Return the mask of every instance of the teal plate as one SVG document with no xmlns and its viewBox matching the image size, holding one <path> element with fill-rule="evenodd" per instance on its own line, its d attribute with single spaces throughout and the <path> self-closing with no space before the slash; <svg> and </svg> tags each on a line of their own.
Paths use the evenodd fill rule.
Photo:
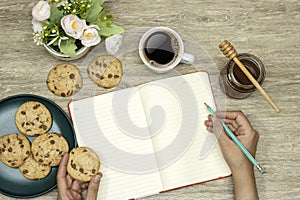
<svg viewBox="0 0 300 200">
<path fill-rule="evenodd" d="M 48 108 L 52 115 L 53 123 L 51 128 L 48 132 L 54 132 L 61 133 L 65 137 L 68 142 L 70 150 L 71 149 L 77 146 L 75 134 L 72 123 L 67 115 L 58 105 L 51 101 L 43 97 L 38 96 L 29 94 L 22 94 L 19 95 L 8 97 L 0 101 L 0 136 L 11 133 L 19 133 L 14 120 L 15 114 L 19 106 L 24 103 L 28 101 L 37 101 L 43 104 Z M 56 176 L 58 167 L 53 167 L 49 175 L 43 179 L 33 181 L 29 180 L 22 176 L 18 169 L 11 168 L 0 162 L 0 192 L 5 195 L 16 198 L 29 198 L 39 196 L 46 193 L 50 191 L 56 187 Z M 27 137 L 32 142 L 35 137 Z"/>
</svg>

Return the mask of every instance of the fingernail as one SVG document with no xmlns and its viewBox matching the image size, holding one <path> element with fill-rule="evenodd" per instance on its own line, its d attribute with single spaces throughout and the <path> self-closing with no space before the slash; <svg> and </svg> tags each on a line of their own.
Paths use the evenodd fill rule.
<svg viewBox="0 0 300 200">
<path fill-rule="evenodd" d="M 94 178 L 94 182 L 97 183 L 100 181 L 101 177 L 100 175 L 96 175 Z"/>
</svg>

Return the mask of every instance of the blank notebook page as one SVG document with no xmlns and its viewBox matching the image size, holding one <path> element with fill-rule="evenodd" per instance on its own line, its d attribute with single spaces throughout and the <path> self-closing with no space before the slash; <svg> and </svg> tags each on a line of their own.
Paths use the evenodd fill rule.
<svg viewBox="0 0 300 200">
<path fill-rule="evenodd" d="M 164 189 L 167 190 L 183 186 L 214 179 L 224 176 L 230 175 L 230 171 L 220 151 L 216 138 L 214 143 L 207 150 L 207 156 L 200 159 L 200 153 L 203 143 L 207 137 L 214 137 L 206 129 L 204 123 L 209 113 L 204 105 L 205 102 L 215 108 L 214 101 L 210 86 L 208 75 L 204 72 L 193 73 L 161 80 L 155 82 L 146 84 L 140 90 L 146 116 L 150 116 L 150 109 L 156 106 L 161 106 L 165 112 L 166 119 L 162 130 L 156 131 L 159 133 L 154 135 L 153 140 L 153 146 L 157 153 L 156 157 L 159 165 L 162 169 L 160 171 L 163 182 Z M 172 149 L 165 154 L 160 152 L 174 144 L 180 135 L 183 136 L 176 145 L 176 148 Z M 152 130 L 150 128 L 150 132 L 156 132 Z M 188 111 L 188 114 L 183 113 Z M 185 95 L 182 97 L 179 95 Z"/>
<path fill-rule="evenodd" d="M 126 126 L 123 131 L 121 126 L 116 124 L 116 120 L 126 120 L 131 117 L 133 125 L 140 127 L 146 126 L 146 120 L 138 91 L 133 88 L 123 90 L 113 93 L 109 93 L 73 102 L 70 103 L 70 110 L 76 134 L 78 139 L 78 143 L 83 146 L 88 146 L 97 152 L 102 163 L 100 170 L 103 174 L 100 190 L 98 194 L 98 199 L 105 200 L 105 199 L 114 200 L 127 199 L 159 192 L 163 189 L 162 186 L 160 175 L 157 171 L 138 174 L 134 173 L 137 166 L 143 164 L 140 160 L 134 159 L 129 160 L 126 156 L 140 156 L 139 159 L 143 159 L 143 154 L 149 154 L 147 162 L 150 163 L 149 169 L 157 169 L 152 143 L 150 138 L 146 139 L 142 139 L 128 135 L 126 131 Z M 115 107 L 123 106 L 125 100 L 119 97 L 127 95 L 131 95 L 129 102 L 125 102 L 129 109 L 129 113 L 120 115 L 118 114 L 118 110 L 114 111 Z M 141 129 L 144 131 L 143 136 L 149 134 L 147 129 Z"/>
</svg>

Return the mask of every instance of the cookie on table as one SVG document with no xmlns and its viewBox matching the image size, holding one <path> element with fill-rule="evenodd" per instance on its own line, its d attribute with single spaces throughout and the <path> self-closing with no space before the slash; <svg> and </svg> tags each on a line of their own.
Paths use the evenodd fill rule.
<svg viewBox="0 0 300 200">
<path fill-rule="evenodd" d="M 83 182 L 90 181 L 94 175 L 98 173 L 100 166 L 100 162 L 98 157 L 96 153 L 91 149 L 87 147 L 80 147 L 72 149 L 72 150 L 69 155 L 69 158 L 67 167 L 67 171 L 70 176 L 75 179 Z"/>
<path fill-rule="evenodd" d="M 62 157 L 64 153 L 69 151 L 69 148 L 68 143 L 64 137 L 60 134 L 56 133 L 47 133 L 49 134 L 44 134 L 39 136 L 33 140 L 31 148 L 31 150 L 33 157 L 39 164 L 53 166 L 58 166 Z"/>
<path fill-rule="evenodd" d="M 16 168 L 22 165 L 25 161 L 30 155 L 30 143 L 28 139 L 22 134 L 16 134 L 18 133 L 14 134 L 10 134 L 4 135 L 0 137 L 0 160 L 5 164 L 10 167 Z"/>
<path fill-rule="evenodd" d="M 51 167 L 47 165 L 43 165 L 39 164 L 36 160 L 31 157 L 33 156 L 29 156 L 25 161 L 23 165 L 19 167 L 19 171 L 20 171 L 22 175 L 28 179 L 33 180 L 37 180 L 45 178 L 50 172 L 51 171 Z"/>
<path fill-rule="evenodd" d="M 46 106 L 39 102 L 31 101 L 30 101 L 21 105 L 18 109 L 15 115 L 15 123 L 20 132 L 21 132 L 29 136 L 34 136 L 46 133 L 51 127 L 52 125 L 52 117 L 50 112 L 47 108 Z"/>
<path fill-rule="evenodd" d="M 71 64 L 60 64 L 55 67 L 51 69 L 48 75 L 47 81 L 46 82 L 49 90 L 57 96 L 66 97 L 70 96 L 78 92 L 82 87 L 83 83 L 82 82 L 82 78 L 79 69 L 75 66 Z"/>
<path fill-rule="evenodd" d="M 96 84 L 100 87 L 107 88 L 111 88 L 117 85 L 121 81 L 122 75 L 122 65 L 120 61 L 120 60 L 113 56 L 109 55 L 102 55 L 104 56 L 100 56 L 93 61 L 88 67 L 88 70 L 87 70 L 89 78 Z"/>
</svg>

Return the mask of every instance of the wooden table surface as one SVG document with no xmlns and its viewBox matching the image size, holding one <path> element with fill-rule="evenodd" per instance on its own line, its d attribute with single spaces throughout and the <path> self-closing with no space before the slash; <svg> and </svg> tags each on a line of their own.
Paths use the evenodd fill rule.
<svg viewBox="0 0 300 200">
<path fill-rule="evenodd" d="M 263 87 L 282 110 L 279 114 L 275 112 L 258 92 L 245 99 L 241 100 L 226 98 L 226 110 L 241 110 L 246 114 L 261 137 L 258 145 L 257 158 L 266 169 L 267 173 L 261 176 L 256 170 L 255 172 L 260 199 L 300 199 L 300 131 L 299 127 L 300 119 L 300 96 L 299 92 L 300 80 L 299 64 L 300 60 L 300 1 L 294 0 L 283 0 L 279 1 L 269 0 L 261 1 L 231 0 L 227 1 L 195 0 L 138 0 L 110 0 L 104 4 L 116 15 L 115 23 L 121 25 L 127 30 L 143 27 L 167 26 L 191 38 L 203 47 L 220 70 L 227 60 L 218 49 L 218 44 L 225 39 L 231 41 L 240 53 L 251 53 L 259 57 L 265 65 L 267 73 Z M 52 57 L 41 47 L 34 44 L 32 38 L 31 12 L 34 2 L 30 0 L 12 0 L 8 1 L 0 1 L 0 99 L 13 95 L 27 93 L 41 95 L 54 101 L 67 111 L 67 104 L 72 98 L 64 98 L 58 97 L 49 92 L 45 83 L 50 68 L 62 62 Z M 233 187 L 231 177 L 194 186 L 154 196 L 144 199 L 233 199 Z M 55 189 L 47 194 L 36 198 L 46 200 L 56 198 L 57 190 Z M 78 66 L 83 62 L 84 58 L 71 62 Z M 13 199 L 0 194 L 0 200 Z M 129 84 L 124 83 L 119 87 L 125 87 Z"/>
</svg>

